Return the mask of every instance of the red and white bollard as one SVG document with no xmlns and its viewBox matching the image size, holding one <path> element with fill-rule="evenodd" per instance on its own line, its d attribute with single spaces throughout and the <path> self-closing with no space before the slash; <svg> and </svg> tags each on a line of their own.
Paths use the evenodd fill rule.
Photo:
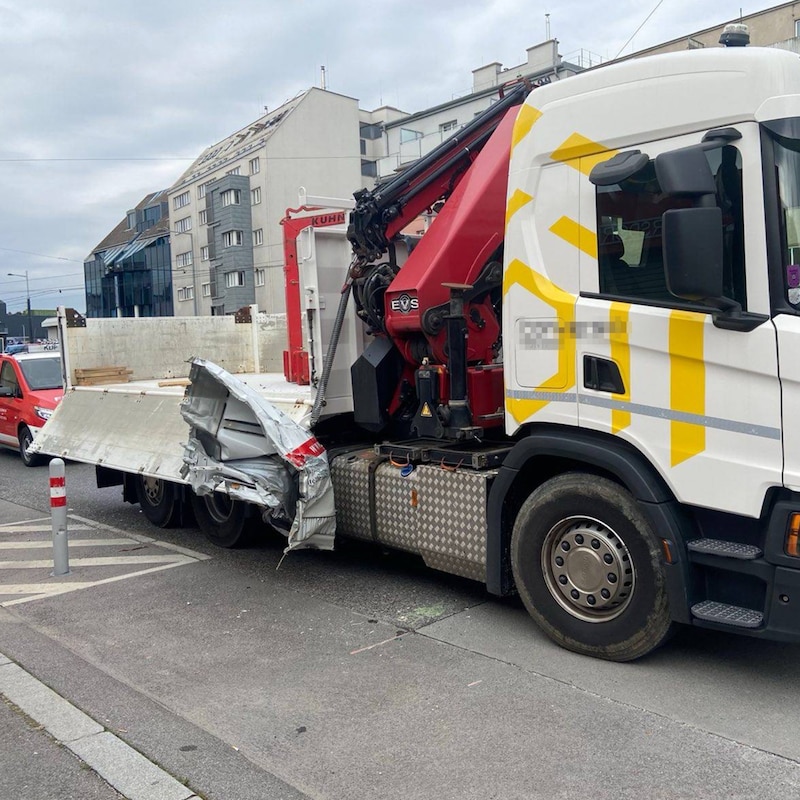
<svg viewBox="0 0 800 800">
<path fill-rule="evenodd" d="M 54 569 L 51 576 L 60 576 L 69 574 L 68 540 L 67 525 L 67 503 L 65 481 L 65 462 L 59 458 L 55 458 L 50 461 L 49 467 L 50 479 L 50 500 L 52 525 Z"/>
</svg>

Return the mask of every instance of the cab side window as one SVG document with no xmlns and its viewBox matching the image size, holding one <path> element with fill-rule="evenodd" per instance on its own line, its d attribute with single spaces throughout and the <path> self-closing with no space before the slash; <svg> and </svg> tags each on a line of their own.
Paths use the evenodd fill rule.
<svg viewBox="0 0 800 800">
<path fill-rule="evenodd" d="M 644 168 L 619 184 L 597 187 L 598 264 L 600 294 L 667 305 L 681 302 L 667 289 L 662 256 L 662 215 L 666 210 L 692 207 L 693 199 L 666 195 L 662 192 L 655 174 L 654 164 L 651 160 Z M 716 183 L 716 202 L 723 212 L 724 294 L 746 307 L 746 293 L 744 263 L 744 222 L 742 206 L 741 158 L 737 149 L 729 145 L 706 152 Z"/>
<path fill-rule="evenodd" d="M 8 361 L 4 362 L 0 371 L 0 385 L 4 388 L 8 388 L 13 390 L 13 396 L 19 396 L 19 387 L 17 377 L 12 365 Z"/>
</svg>

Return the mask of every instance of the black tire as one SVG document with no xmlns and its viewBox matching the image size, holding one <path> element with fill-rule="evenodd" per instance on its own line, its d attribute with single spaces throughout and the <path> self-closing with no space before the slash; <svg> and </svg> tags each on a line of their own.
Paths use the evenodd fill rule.
<svg viewBox="0 0 800 800">
<path fill-rule="evenodd" d="M 567 473 L 551 479 L 536 489 L 522 506 L 513 529 L 511 551 L 512 567 L 519 595 L 534 620 L 553 641 L 574 652 L 614 661 L 628 661 L 641 657 L 656 648 L 670 636 L 672 629 L 659 541 L 630 493 L 608 479 L 583 473 Z"/>
<path fill-rule="evenodd" d="M 253 528 L 247 524 L 250 510 L 246 503 L 231 499 L 227 494 L 220 492 L 212 492 L 204 496 L 192 495 L 191 505 L 199 527 L 211 543 L 222 548 L 235 548 L 247 546 L 252 540 Z"/>
<path fill-rule="evenodd" d="M 139 505 L 144 515 L 151 524 L 161 528 L 169 527 L 176 524 L 180 515 L 180 507 L 181 503 L 178 489 L 176 485 L 163 479 L 140 475 L 136 475 L 135 480 L 136 494 Z"/>
<path fill-rule="evenodd" d="M 20 430 L 18 436 L 20 454 L 23 464 L 27 467 L 36 467 L 41 466 L 46 463 L 47 459 L 44 455 L 30 453 L 28 449 L 34 439 L 30 430 L 27 426 L 23 426 Z"/>
</svg>

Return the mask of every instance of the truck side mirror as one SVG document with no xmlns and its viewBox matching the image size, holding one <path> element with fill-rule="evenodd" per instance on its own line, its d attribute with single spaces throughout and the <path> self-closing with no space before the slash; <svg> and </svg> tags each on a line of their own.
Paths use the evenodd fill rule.
<svg viewBox="0 0 800 800">
<path fill-rule="evenodd" d="M 702 145 L 683 148 L 657 155 L 654 161 L 656 176 L 662 191 L 670 195 L 678 195 L 691 196 L 714 195 L 717 191 L 714 177 L 705 154 L 706 149 Z"/>
<path fill-rule="evenodd" d="M 723 292 L 723 240 L 722 211 L 717 207 L 669 209 L 663 215 L 663 257 L 667 288 L 675 296 L 686 300 L 699 301 L 722 298 Z"/>
</svg>

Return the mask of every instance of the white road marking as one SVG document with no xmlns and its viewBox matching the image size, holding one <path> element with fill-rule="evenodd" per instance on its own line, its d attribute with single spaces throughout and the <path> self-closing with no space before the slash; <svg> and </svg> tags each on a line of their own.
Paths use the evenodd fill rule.
<svg viewBox="0 0 800 800">
<path fill-rule="evenodd" d="M 9 523 L 0 526 L 0 534 L 4 534 L 26 532 L 52 532 L 52 524 L 42 525 L 21 524 Z M 94 530 L 90 527 L 85 525 L 69 525 L 69 531 L 77 531 L 75 530 L 85 531 Z"/>
<path fill-rule="evenodd" d="M 189 563 L 196 560 L 189 557 L 177 555 L 158 555 L 154 555 L 71 558 L 69 562 L 71 568 L 80 567 L 129 565 L 151 563 L 161 564 L 168 563 Z M 38 560 L 0 561 L 0 569 L 46 569 L 53 566 L 53 559 Z"/>
<path fill-rule="evenodd" d="M 75 539 L 69 538 L 69 547 L 106 546 L 117 546 L 133 544 L 141 544 L 135 540 L 127 538 L 109 539 Z M 0 541 L 0 550 L 29 549 L 41 549 L 52 548 L 52 541 L 26 541 L 6 542 Z"/>
<path fill-rule="evenodd" d="M 26 597 L 0 602 L 0 607 L 8 607 L 71 592 L 77 590 L 115 582 L 138 576 L 157 572 L 191 563 L 187 561 L 180 561 L 105 579 L 89 582 L 66 582 L 58 584 L 21 584 L 6 586 L 0 585 L 0 597 L 4 594 L 21 594 L 25 592 L 36 592 L 33 596 Z M 15 588 L 21 590 L 15 592 Z"/>
<path fill-rule="evenodd" d="M 100 553 L 104 547 L 114 548 L 110 556 L 70 557 L 71 575 L 57 577 L 50 575 L 48 579 L 38 583 L 17 583 L 2 585 L 3 571 L 24 569 L 53 570 L 53 559 L 0 560 L 0 596 L 10 598 L 0 602 L 0 607 L 8 607 L 177 567 L 208 560 L 211 556 L 182 547 L 98 523 L 73 515 L 68 515 L 68 533 L 81 531 L 80 538 L 70 539 L 69 546 L 78 548 L 95 547 Z M 22 554 L 26 550 L 41 551 L 52 547 L 52 527 L 49 517 L 15 523 L 0 524 L 0 549 L 6 556 Z M 96 567 L 134 567 L 134 571 L 96 580 L 85 580 Z M 20 534 L 27 534 L 30 541 L 20 541 Z M 85 532 L 98 534 L 98 538 L 93 538 Z M 147 547 L 149 552 L 136 552 Z M 152 548 L 158 548 L 161 552 L 153 553 Z M 71 581 L 69 577 L 81 579 Z"/>
</svg>

